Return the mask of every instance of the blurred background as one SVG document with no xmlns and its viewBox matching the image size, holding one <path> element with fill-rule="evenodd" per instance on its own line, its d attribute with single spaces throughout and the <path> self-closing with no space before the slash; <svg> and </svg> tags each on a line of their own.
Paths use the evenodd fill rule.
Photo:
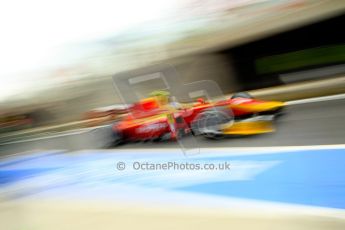
<svg viewBox="0 0 345 230">
<path fill-rule="evenodd" d="M 13 0 L 0 3 L 0 223 L 0 229 L 72 229 L 113 229 L 117 227 L 128 229 L 207 229 L 211 228 L 268 229 L 344 229 L 345 223 L 344 137 L 345 91 L 345 0 L 147 0 L 143 1 L 97 0 L 49 0 Z M 201 155 L 184 158 L 177 143 L 135 143 L 115 148 L 109 145 L 113 138 L 110 126 L 128 112 L 128 108 L 114 87 L 114 78 L 135 73 L 156 65 L 173 67 L 177 72 L 176 79 L 185 84 L 205 80 L 216 81 L 227 98 L 236 92 L 247 91 L 257 98 L 287 102 L 287 113 L 277 124 L 277 131 L 272 134 L 214 141 L 196 138 Z M 114 164 L 120 160 L 126 162 L 135 159 L 159 162 L 168 160 L 209 162 L 229 160 L 234 167 L 230 173 L 200 171 L 192 173 L 114 171 Z M 137 94 L 144 97 L 148 92 L 163 87 L 159 83 L 143 84 L 135 88 Z"/>
<path fill-rule="evenodd" d="M 103 116 L 121 108 L 121 100 L 114 89 L 112 77 L 117 73 L 135 70 L 159 63 L 167 63 L 175 67 L 184 83 L 210 79 L 219 83 L 224 94 L 230 94 L 237 91 L 250 90 L 341 77 L 344 72 L 344 34 L 341 29 L 344 21 L 344 1 L 322 1 L 302 0 L 284 1 L 254 0 L 212 1 L 178 0 L 160 1 L 151 0 L 139 3 L 135 1 L 90 1 L 86 2 L 72 1 L 46 2 L 33 0 L 26 3 L 16 2 L 3 4 L 1 8 L 1 22 L 3 33 L 1 40 L 0 101 L 0 109 L 1 133 L 44 126 L 58 125 Z M 318 95 L 334 94 L 344 90 L 343 79 L 339 78 L 338 84 L 295 92 L 288 95 L 274 95 L 275 99 L 285 100 Z M 84 127 L 85 123 L 78 123 L 78 127 Z"/>
</svg>

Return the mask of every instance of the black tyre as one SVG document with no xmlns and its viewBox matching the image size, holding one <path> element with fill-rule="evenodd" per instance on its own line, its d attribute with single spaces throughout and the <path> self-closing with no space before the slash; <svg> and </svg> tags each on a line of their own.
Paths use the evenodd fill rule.
<svg viewBox="0 0 345 230">
<path fill-rule="evenodd" d="M 221 107 L 213 107 L 215 108 L 208 109 L 199 114 L 194 120 L 191 125 L 191 128 L 194 135 L 202 135 L 206 137 L 206 138 L 215 139 L 219 139 L 223 137 L 223 135 L 219 127 L 227 123 L 232 122 L 234 121 L 234 117 L 231 110 L 227 108 Z"/>
<path fill-rule="evenodd" d="M 123 137 L 121 133 L 117 131 L 115 131 L 117 132 L 113 131 L 113 140 L 112 144 L 114 147 L 117 146 L 124 144 L 124 142 L 125 142 Z"/>
</svg>

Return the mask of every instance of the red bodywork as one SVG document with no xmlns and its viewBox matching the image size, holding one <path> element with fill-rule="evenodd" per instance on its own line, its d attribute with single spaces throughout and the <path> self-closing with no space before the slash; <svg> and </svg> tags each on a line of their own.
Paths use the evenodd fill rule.
<svg viewBox="0 0 345 230">
<path fill-rule="evenodd" d="M 198 115 L 207 110 L 217 107 L 225 109 L 235 118 L 265 112 L 274 111 L 284 106 L 283 102 L 277 102 L 265 101 L 248 98 L 238 98 L 223 100 L 215 102 L 210 102 L 199 100 L 195 103 L 187 105 L 184 105 L 182 109 L 174 109 L 168 106 L 160 106 L 156 100 L 150 98 L 134 104 L 130 109 L 130 113 L 118 123 L 114 124 L 113 129 L 114 133 L 121 135 L 122 139 L 130 141 L 160 139 L 175 139 L 184 134 L 189 133 L 192 122 L 196 120 Z"/>
<path fill-rule="evenodd" d="M 122 120 L 114 125 L 113 128 L 114 133 L 119 134 L 125 140 L 131 141 L 144 140 L 152 140 L 164 138 L 165 139 L 170 139 L 174 140 L 180 135 L 187 134 L 189 131 L 188 125 L 184 122 L 183 117 L 183 111 L 174 110 L 170 108 L 166 107 L 159 106 L 156 100 L 147 100 L 134 104 L 130 109 L 130 113 Z"/>
</svg>

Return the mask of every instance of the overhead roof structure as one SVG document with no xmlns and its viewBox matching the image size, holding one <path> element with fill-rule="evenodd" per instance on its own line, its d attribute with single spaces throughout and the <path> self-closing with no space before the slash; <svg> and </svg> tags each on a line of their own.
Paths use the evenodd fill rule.
<svg viewBox="0 0 345 230">
<path fill-rule="evenodd" d="M 152 21 L 126 30 L 113 36 L 109 36 L 90 42 L 75 43 L 63 47 L 59 52 L 59 59 L 63 61 L 44 69 L 29 73 L 21 73 L 12 79 L 18 78 L 18 82 L 22 83 L 22 79 L 35 76 L 35 82 L 27 81 L 27 85 L 21 89 L 21 93 L 13 91 L 20 88 L 8 89 L 8 94 L 0 98 L 0 105 L 3 109 L 47 103 L 79 96 L 87 93 L 87 89 L 83 88 L 83 84 L 91 81 L 96 82 L 104 76 L 109 76 L 115 73 L 143 67 L 154 63 L 205 52 L 210 52 L 224 48 L 238 45 L 293 29 L 344 13 L 345 9 L 345 0 L 334 0 L 330 1 L 324 0 L 315 1 L 311 0 L 285 0 L 281 1 L 269 0 L 247 0 L 227 1 L 220 0 L 215 3 L 210 1 L 191 1 L 187 0 L 168 17 L 161 20 Z M 45 97 L 40 96 L 44 93 Z"/>
</svg>

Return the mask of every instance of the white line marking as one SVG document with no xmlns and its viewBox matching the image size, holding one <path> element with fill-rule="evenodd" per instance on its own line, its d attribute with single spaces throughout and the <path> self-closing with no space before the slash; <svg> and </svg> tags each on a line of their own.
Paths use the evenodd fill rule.
<svg viewBox="0 0 345 230">
<path fill-rule="evenodd" d="M 306 99 L 296 100 L 286 102 L 287 105 L 294 105 L 310 103 L 319 102 L 334 100 L 345 99 L 345 94 L 339 94 L 335 95 L 327 96 L 311 98 Z"/>
<path fill-rule="evenodd" d="M 22 152 L 14 153 L 13 153 L 6 155 L 0 156 L 0 161 L 5 160 L 7 161 L 12 160 L 16 160 L 21 158 L 24 157 L 32 155 L 39 155 L 37 154 L 48 155 L 54 153 L 61 153 L 66 152 L 66 150 L 60 149 L 45 150 L 43 149 L 36 149 L 32 150 Z"/>
<path fill-rule="evenodd" d="M 87 128 L 76 129 L 68 131 L 53 133 L 49 134 L 48 132 L 47 136 L 34 138 L 27 139 L 23 140 L 13 141 L 2 143 L 0 143 L 0 146 L 5 145 L 16 144 L 25 142 L 29 142 L 42 140 L 54 138 L 59 137 L 75 135 L 79 135 L 84 133 L 88 133 L 89 132 L 100 128 L 104 128 L 108 126 L 110 127 L 110 125 L 104 125 L 100 126 Z"/>
<path fill-rule="evenodd" d="M 287 152 L 297 151 L 304 150 L 328 150 L 345 149 L 345 144 L 339 144 L 337 145 L 322 145 L 300 146 L 279 146 L 257 147 L 230 147 L 208 148 L 200 148 L 200 154 L 190 156 L 188 155 L 184 157 L 188 158 L 197 158 L 225 156 L 236 156 L 251 155 L 274 154 L 283 154 Z M 97 152 L 97 154 L 107 153 L 122 154 L 126 154 L 126 156 L 136 155 L 134 156 L 145 155 L 160 154 L 161 156 L 172 157 L 171 154 L 182 157 L 184 156 L 180 148 L 166 148 L 168 149 L 156 148 L 140 149 L 140 151 L 135 151 L 139 149 L 129 148 L 127 149 L 90 149 L 73 151 L 74 154 L 91 154 Z"/>
</svg>

